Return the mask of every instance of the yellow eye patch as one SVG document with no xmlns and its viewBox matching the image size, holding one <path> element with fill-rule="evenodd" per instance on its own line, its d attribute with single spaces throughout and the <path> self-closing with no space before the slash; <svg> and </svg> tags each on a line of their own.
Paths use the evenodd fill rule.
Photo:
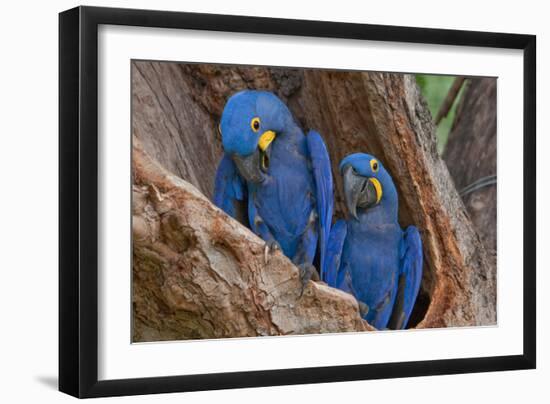
<svg viewBox="0 0 550 404">
<path fill-rule="evenodd" d="M 251 128 L 254 132 L 258 132 L 258 131 L 260 128 L 260 119 L 257 117 L 256 117 L 252 119 L 250 123 Z"/>
<path fill-rule="evenodd" d="M 377 160 L 375 159 L 371 159 L 370 161 L 370 165 L 373 172 L 377 172 L 379 169 L 379 164 Z"/>
</svg>

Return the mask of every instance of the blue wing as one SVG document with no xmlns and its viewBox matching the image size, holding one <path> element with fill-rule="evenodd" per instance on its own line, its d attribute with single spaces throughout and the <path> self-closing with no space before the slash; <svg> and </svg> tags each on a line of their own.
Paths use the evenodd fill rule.
<svg viewBox="0 0 550 404">
<path fill-rule="evenodd" d="M 419 290 L 422 277 L 423 256 L 422 249 L 422 243 L 418 229 L 414 226 L 409 226 L 404 233 L 400 248 L 401 261 L 399 282 L 397 294 L 391 318 L 388 326 L 393 329 L 402 329 L 406 327 L 416 300 Z"/>
<path fill-rule="evenodd" d="M 331 229 L 327 245 L 325 264 L 325 267 L 321 267 L 321 280 L 327 283 L 329 286 L 337 288 L 338 286 L 338 274 L 340 267 L 342 250 L 347 233 L 347 223 L 343 220 L 338 220 Z"/>
<path fill-rule="evenodd" d="M 232 160 L 228 155 L 225 154 L 219 164 L 216 174 L 213 200 L 214 204 L 223 210 L 229 215 L 235 218 L 240 214 L 238 213 L 240 202 L 244 202 L 246 191 L 245 183 L 241 176 L 238 173 L 235 165 Z"/>
<path fill-rule="evenodd" d="M 327 245 L 331 228 L 333 205 L 333 185 L 330 158 L 322 137 L 316 131 L 310 131 L 306 137 L 307 141 L 309 156 L 312 166 L 315 188 L 316 208 L 319 219 L 319 233 L 320 255 L 321 279 L 324 279 L 324 274 Z"/>
</svg>

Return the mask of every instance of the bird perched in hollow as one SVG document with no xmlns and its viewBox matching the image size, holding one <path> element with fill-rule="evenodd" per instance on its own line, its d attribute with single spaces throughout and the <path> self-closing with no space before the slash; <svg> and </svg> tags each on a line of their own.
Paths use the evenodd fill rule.
<svg viewBox="0 0 550 404">
<path fill-rule="evenodd" d="M 348 156 L 341 161 L 340 170 L 343 176 L 345 200 L 350 216 L 348 221 L 340 220 L 331 228 L 323 279 L 329 286 L 336 287 L 354 295 L 361 305 L 363 318 L 378 329 L 404 329 L 408 323 L 420 286 L 422 275 L 422 242 L 417 228 L 411 225 L 403 232 L 398 222 L 398 197 L 396 188 L 390 175 L 377 158 L 365 153 L 356 153 Z"/>
<path fill-rule="evenodd" d="M 236 217 L 236 202 L 247 202 L 248 223 L 254 232 L 266 241 L 266 252 L 278 247 L 300 268 L 303 286 L 316 271 L 312 264 L 319 244 L 321 267 L 324 263 L 326 246 L 332 219 L 333 199 L 331 167 L 328 152 L 320 135 L 314 130 L 305 135 L 295 121 L 287 106 L 276 96 L 270 92 L 246 90 L 237 93 L 229 98 L 223 111 L 219 128 L 221 133 L 224 155 L 217 170 L 213 202 L 231 216 Z"/>
</svg>

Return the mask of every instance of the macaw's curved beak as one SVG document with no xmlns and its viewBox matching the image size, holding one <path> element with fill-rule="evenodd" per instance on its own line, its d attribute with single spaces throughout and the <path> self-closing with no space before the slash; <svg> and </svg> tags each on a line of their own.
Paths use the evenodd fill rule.
<svg viewBox="0 0 550 404">
<path fill-rule="evenodd" d="M 257 148 L 253 153 L 247 156 L 243 157 L 233 153 L 232 157 L 238 170 L 240 175 L 247 181 L 254 183 L 259 183 L 263 181 L 264 177 L 263 173 L 260 169 L 260 153 Z"/>
<path fill-rule="evenodd" d="M 382 194 L 382 189 L 379 181 L 375 178 L 368 178 L 357 174 L 349 164 L 343 171 L 344 193 L 347 208 L 351 216 L 358 220 L 357 212 L 357 208 L 367 208 L 375 205 L 380 201 Z"/>
<path fill-rule="evenodd" d="M 257 147 L 253 153 L 247 156 L 243 157 L 236 154 L 232 156 L 239 172 L 247 181 L 254 183 L 259 183 L 264 180 L 269 168 L 270 160 L 271 148 L 270 146 L 276 136 L 273 131 L 266 131 L 259 138 Z"/>
</svg>

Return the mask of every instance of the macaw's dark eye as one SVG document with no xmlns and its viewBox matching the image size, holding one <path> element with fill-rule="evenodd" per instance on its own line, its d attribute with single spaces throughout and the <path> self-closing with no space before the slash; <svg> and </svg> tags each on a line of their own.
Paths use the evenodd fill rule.
<svg viewBox="0 0 550 404">
<path fill-rule="evenodd" d="M 374 159 L 373 158 L 370 162 L 371 168 L 373 172 L 377 172 L 379 168 L 378 162 Z"/>
<path fill-rule="evenodd" d="M 251 124 L 250 124 L 253 131 L 256 132 L 260 129 L 260 119 L 257 117 L 256 117 L 251 120 Z"/>
</svg>

